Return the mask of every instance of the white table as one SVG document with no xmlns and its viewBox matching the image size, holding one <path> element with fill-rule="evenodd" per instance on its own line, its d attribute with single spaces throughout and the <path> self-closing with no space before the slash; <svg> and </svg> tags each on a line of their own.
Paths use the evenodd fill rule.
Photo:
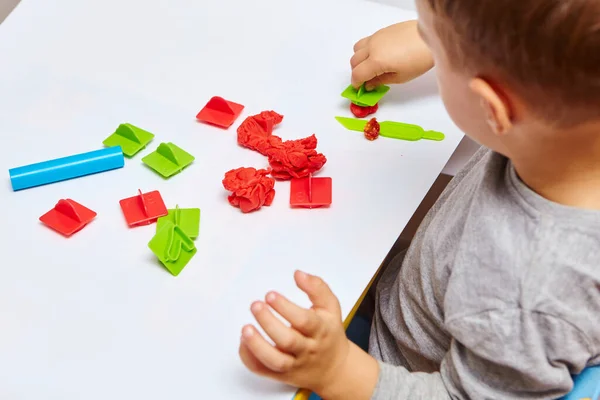
<svg viewBox="0 0 600 400">
<path fill-rule="evenodd" d="M 2 268 L 0 276 L 0 398 L 21 400 L 128 399 L 289 399 L 295 390 L 253 376 L 239 363 L 237 350 L 242 324 L 252 321 L 248 305 L 274 288 L 305 305 L 309 304 L 293 285 L 292 273 L 297 267 L 322 276 L 330 283 L 347 314 L 463 136 L 446 116 L 431 75 L 389 93 L 377 117 L 416 123 L 448 134 L 445 142 L 407 142 L 382 139 L 369 143 L 359 134 L 346 131 L 332 118 L 336 115 L 349 115 L 346 102 L 338 95 L 349 82 L 349 59 L 354 41 L 384 25 L 415 16 L 409 12 L 357 0 L 249 1 L 143 0 L 24 0 L 0 27 L 0 169 L 6 171 L 12 167 L 97 149 L 120 122 L 130 122 L 157 134 L 154 142 L 140 155 L 127 161 L 124 169 L 18 192 L 11 191 L 7 173 L 0 187 Z M 235 126 L 227 132 L 195 122 L 195 113 L 215 94 L 246 105 L 243 117 L 271 108 L 286 116 L 277 133 L 288 139 L 318 134 L 320 150 L 330 159 L 320 175 L 333 177 L 334 203 L 330 209 L 292 210 L 288 206 L 289 183 L 277 183 L 274 206 L 246 216 L 228 204 L 220 181 L 227 170 L 242 166 L 267 167 L 265 157 L 236 145 Z M 203 214 L 197 255 L 176 279 L 163 269 L 146 246 L 156 227 L 127 228 L 117 201 L 135 194 L 138 188 L 146 191 L 159 189 L 168 206 L 200 207 Z M 62 198 L 71 198 L 98 212 L 97 220 L 70 239 L 63 238 L 36 220 Z M 141 164 L 141 158 L 163 141 L 172 141 L 196 156 L 195 164 L 169 180 L 163 180 Z"/>
</svg>

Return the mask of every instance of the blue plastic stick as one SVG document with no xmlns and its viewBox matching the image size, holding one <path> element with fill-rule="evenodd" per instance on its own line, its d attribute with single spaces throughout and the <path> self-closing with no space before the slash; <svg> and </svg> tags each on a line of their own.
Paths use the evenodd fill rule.
<svg viewBox="0 0 600 400">
<path fill-rule="evenodd" d="M 86 153 L 71 156 L 10 169 L 9 173 L 13 190 L 16 191 L 61 181 L 110 170 L 124 167 L 124 156 L 120 145 Z"/>
</svg>

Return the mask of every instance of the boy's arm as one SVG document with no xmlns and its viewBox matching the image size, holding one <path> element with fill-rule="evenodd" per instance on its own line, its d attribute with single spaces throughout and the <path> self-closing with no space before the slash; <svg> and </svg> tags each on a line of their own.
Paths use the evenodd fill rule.
<svg viewBox="0 0 600 400">
<path fill-rule="evenodd" d="M 366 82 L 367 91 L 381 84 L 396 84 L 408 82 L 422 75 L 432 68 L 434 64 L 432 54 L 418 32 L 417 21 L 408 21 L 389 26 L 378 31 L 372 35 L 362 39 L 354 45 L 354 54 L 351 59 L 352 75 L 352 83 L 356 88 Z"/>
</svg>

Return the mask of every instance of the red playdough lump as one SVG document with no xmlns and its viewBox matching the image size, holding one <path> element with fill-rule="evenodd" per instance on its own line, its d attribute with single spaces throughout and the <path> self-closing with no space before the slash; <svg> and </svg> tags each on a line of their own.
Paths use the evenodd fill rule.
<svg viewBox="0 0 600 400">
<path fill-rule="evenodd" d="M 376 118 L 372 118 L 365 126 L 364 131 L 365 138 L 371 141 L 376 139 L 379 137 L 380 133 L 380 125 L 377 121 Z"/>
<path fill-rule="evenodd" d="M 242 167 L 227 172 L 222 182 L 225 189 L 232 192 L 228 199 L 230 204 L 235 207 L 239 207 L 242 212 L 246 213 L 258 210 L 263 206 L 271 206 L 275 193 L 274 187 L 275 181 L 273 178 L 266 176 L 271 172 L 264 169 L 257 170 L 254 168 L 248 168 Z"/>
<path fill-rule="evenodd" d="M 259 114 L 247 117 L 237 129 L 238 139 L 238 144 L 249 149 L 257 151 L 265 156 L 267 151 L 271 146 L 269 142 L 269 137 L 271 137 L 274 126 L 282 122 L 284 116 L 272 111 L 264 111 Z"/>
<path fill-rule="evenodd" d="M 259 152 L 267 157 L 272 170 L 271 174 L 275 179 L 286 180 L 293 178 L 302 178 L 321 169 L 327 160 L 324 155 L 316 151 L 317 139 L 315 134 L 303 139 L 284 141 L 272 133 L 274 126 L 282 122 L 283 116 L 273 111 L 264 111 L 259 114 L 249 117 L 237 128 L 238 138 L 238 143 L 242 146 Z"/>
<path fill-rule="evenodd" d="M 273 147 L 267 151 L 268 160 L 272 170 L 272 176 L 277 179 L 282 180 L 286 180 L 294 178 L 303 178 L 321 169 L 327 160 L 325 156 L 315 150 L 317 145 L 317 139 L 314 134 L 306 138 L 297 140 L 293 140 L 282 142 L 280 138 L 278 144 L 272 143 Z"/>
<path fill-rule="evenodd" d="M 350 110 L 355 117 L 360 118 L 364 118 L 368 116 L 377 112 L 378 108 L 378 103 L 373 106 L 360 106 L 353 103 L 350 103 Z"/>
</svg>

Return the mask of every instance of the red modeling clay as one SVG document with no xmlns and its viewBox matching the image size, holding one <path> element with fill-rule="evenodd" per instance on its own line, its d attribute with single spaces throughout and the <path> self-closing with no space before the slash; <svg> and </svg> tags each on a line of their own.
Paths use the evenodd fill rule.
<svg viewBox="0 0 600 400">
<path fill-rule="evenodd" d="M 54 208 L 39 218 L 40 221 L 51 228 L 67 237 L 72 235 L 82 229 L 96 217 L 97 213 L 70 199 L 60 199 Z"/>
<path fill-rule="evenodd" d="M 246 213 L 258 210 L 263 206 L 270 206 L 273 200 L 275 193 L 274 186 L 275 180 L 267 176 L 271 171 L 263 169 L 257 170 L 254 168 L 246 168 L 242 167 L 227 172 L 222 182 L 226 190 L 233 192 L 228 198 L 230 204 L 241 209 L 242 212 Z"/>
<path fill-rule="evenodd" d="M 321 169 L 327 160 L 325 156 L 315 150 L 317 143 L 317 139 L 314 134 L 306 138 L 283 142 L 272 147 L 267 152 L 269 163 L 272 169 L 272 176 L 277 179 L 282 180 L 287 180 L 293 178 L 302 178 Z"/>
<path fill-rule="evenodd" d="M 364 118 L 368 116 L 377 112 L 378 108 L 378 103 L 373 106 L 360 106 L 353 103 L 350 103 L 350 110 L 355 117 L 360 118 Z"/>
<path fill-rule="evenodd" d="M 257 151 L 265 156 L 267 151 L 271 146 L 267 140 L 272 136 L 273 127 L 278 124 L 283 120 L 283 116 L 273 111 L 264 111 L 259 114 L 247 117 L 237 129 L 238 137 L 238 143 L 242 146 Z"/>
<path fill-rule="evenodd" d="M 326 162 L 325 155 L 316 152 L 317 140 L 315 135 L 296 140 L 284 141 L 279 137 L 272 134 L 273 127 L 282 122 L 283 116 L 273 111 L 264 111 L 259 114 L 247 118 L 238 128 L 238 143 L 243 146 L 267 156 L 272 169 L 272 176 L 277 179 L 283 180 L 306 177 L 310 173 L 318 171 Z"/>
<path fill-rule="evenodd" d="M 378 138 L 380 133 L 380 125 L 377 121 L 376 118 L 372 118 L 365 126 L 364 131 L 365 138 L 371 141 L 372 141 Z"/>
</svg>

